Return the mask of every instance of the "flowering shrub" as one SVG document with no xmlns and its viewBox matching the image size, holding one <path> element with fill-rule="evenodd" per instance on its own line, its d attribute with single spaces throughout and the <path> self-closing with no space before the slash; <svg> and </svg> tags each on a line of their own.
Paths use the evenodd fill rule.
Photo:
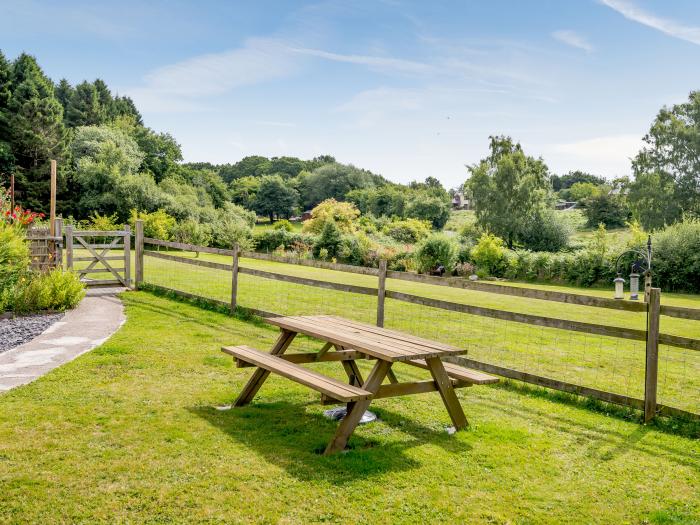
<svg viewBox="0 0 700 525">
<path fill-rule="evenodd" d="M 22 226 L 27 226 L 33 223 L 36 219 L 40 219 L 45 217 L 44 213 L 33 212 L 28 209 L 23 209 L 17 204 L 14 209 L 10 210 L 9 209 L 4 212 L 3 217 L 5 221 L 21 225 Z"/>
</svg>

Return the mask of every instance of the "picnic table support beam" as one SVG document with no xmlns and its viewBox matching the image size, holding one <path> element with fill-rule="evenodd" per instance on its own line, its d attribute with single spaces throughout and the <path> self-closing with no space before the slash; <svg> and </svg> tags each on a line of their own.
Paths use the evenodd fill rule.
<svg viewBox="0 0 700 525">
<path fill-rule="evenodd" d="M 350 436 L 358 425 L 360 420 L 371 403 L 371 399 L 356 401 L 349 409 L 346 415 L 340 423 L 333 438 L 329 443 L 325 450 L 324 455 L 327 455 L 342 451 L 345 449 Z M 378 360 L 375 364 L 366 381 L 362 388 L 373 393 L 377 393 L 392 363 L 387 361 Z"/>
<path fill-rule="evenodd" d="M 237 407 L 244 406 L 250 403 L 262 385 L 271 373 L 267 369 L 257 368 L 237 398 L 233 405 Z M 270 352 L 273 355 L 279 355 L 283 354 L 295 338 L 297 333 L 284 330 L 280 333 L 278 338 Z"/>
<path fill-rule="evenodd" d="M 443 364 L 440 358 L 435 357 L 426 359 L 426 363 L 436 384 L 449 415 L 456 430 L 464 429 L 468 426 L 468 422 L 454 390 L 452 382 L 446 372 Z"/>
</svg>

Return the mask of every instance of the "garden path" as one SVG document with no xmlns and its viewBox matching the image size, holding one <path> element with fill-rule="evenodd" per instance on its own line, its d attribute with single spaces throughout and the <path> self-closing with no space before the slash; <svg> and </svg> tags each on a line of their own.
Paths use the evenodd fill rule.
<svg viewBox="0 0 700 525">
<path fill-rule="evenodd" d="M 0 392 L 31 382 L 52 370 L 70 361 L 101 344 L 119 328 L 125 320 L 124 308 L 117 294 L 125 289 L 94 289 L 89 291 L 76 309 L 67 312 L 65 316 L 31 341 L 0 354 Z"/>
</svg>

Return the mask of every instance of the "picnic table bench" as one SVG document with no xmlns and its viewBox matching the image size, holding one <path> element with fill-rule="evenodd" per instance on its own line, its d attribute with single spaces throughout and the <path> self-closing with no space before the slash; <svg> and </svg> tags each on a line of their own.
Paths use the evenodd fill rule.
<svg viewBox="0 0 700 525">
<path fill-rule="evenodd" d="M 347 404 L 347 414 L 341 421 L 333 438 L 326 447 L 325 454 L 342 451 L 365 411 L 374 399 L 438 391 L 455 428 L 459 431 L 469 424 L 453 389 L 497 382 L 498 378 L 475 370 L 442 361 L 444 357 L 467 353 L 463 349 L 396 331 L 338 317 L 320 315 L 265 318 L 265 321 L 280 328 L 281 334 L 268 354 L 247 346 L 225 346 L 222 351 L 234 357 L 239 367 L 252 366 L 257 368 L 233 404 L 238 407 L 249 404 L 272 372 L 320 392 L 323 402 L 335 401 Z M 345 383 L 300 366 L 305 363 L 338 361 L 342 363 L 349 381 Z M 433 380 L 406 382 L 399 382 L 391 367 L 397 362 L 428 370 Z M 298 333 L 326 342 L 319 352 L 284 354 Z M 356 361 L 366 359 L 376 362 L 365 380 Z M 386 378 L 390 383 L 382 384 Z"/>
</svg>

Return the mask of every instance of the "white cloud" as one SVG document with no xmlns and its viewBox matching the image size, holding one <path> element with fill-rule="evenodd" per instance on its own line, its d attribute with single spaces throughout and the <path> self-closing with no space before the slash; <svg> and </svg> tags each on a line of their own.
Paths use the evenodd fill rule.
<svg viewBox="0 0 700 525">
<path fill-rule="evenodd" d="M 574 31 L 570 30 L 557 30 L 550 35 L 555 39 L 565 44 L 585 51 L 591 53 L 594 48 L 585 38 Z"/>
<path fill-rule="evenodd" d="M 642 136 L 638 134 L 623 134 L 607 136 L 595 137 L 572 142 L 546 145 L 542 148 L 545 159 L 560 171 L 567 171 L 571 169 L 580 169 L 610 177 L 628 174 L 631 166 L 630 159 L 634 157 L 643 146 Z"/>
<path fill-rule="evenodd" d="M 644 10 L 628 0 L 598 0 L 603 4 L 618 12 L 628 19 L 658 30 L 666 34 L 695 44 L 700 46 L 700 27 L 687 26 L 677 21 L 657 16 Z"/>
<path fill-rule="evenodd" d="M 431 65 L 420 62 L 389 57 L 372 56 L 362 55 L 350 55 L 334 53 L 316 49 L 300 48 L 289 48 L 292 52 L 321 58 L 333 61 L 364 65 L 376 69 L 386 71 L 396 71 L 408 73 L 426 73 L 430 72 L 434 69 Z"/>
</svg>

